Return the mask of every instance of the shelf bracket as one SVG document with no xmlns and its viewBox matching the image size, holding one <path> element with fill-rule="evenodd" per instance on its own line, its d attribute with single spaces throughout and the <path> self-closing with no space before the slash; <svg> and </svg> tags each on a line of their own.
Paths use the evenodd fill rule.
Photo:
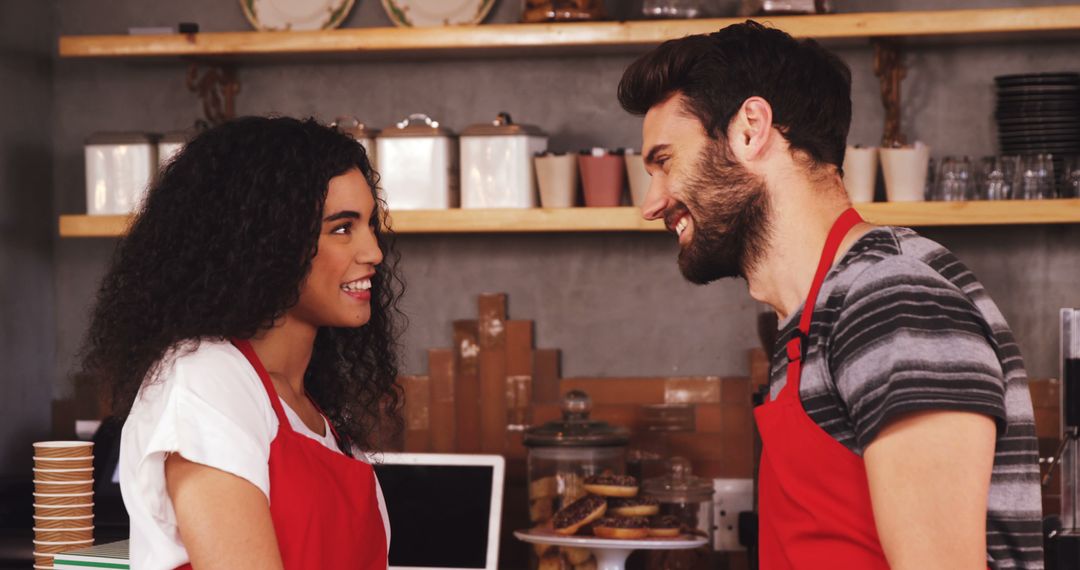
<svg viewBox="0 0 1080 570">
<path fill-rule="evenodd" d="M 215 126 L 235 117 L 235 101 L 241 87 L 235 68 L 231 66 L 219 65 L 208 65 L 203 68 L 197 63 L 190 63 L 188 69 L 186 79 L 186 84 L 189 90 L 197 94 L 201 101 L 205 118 L 199 120 L 200 126 Z"/>
<path fill-rule="evenodd" d="M 906 139 L 901 128 L 901 87 L 907 72 L 903 59 L 903 52 L 900 41 L 894 38 L 876 38 L 871 40 L 874 47 L 874 73 L 879 78 L 882 102 L 885 113 L 884 129 L 881 146 L 885 148 L 902 146 L 906 144 Z"/>
</svg>

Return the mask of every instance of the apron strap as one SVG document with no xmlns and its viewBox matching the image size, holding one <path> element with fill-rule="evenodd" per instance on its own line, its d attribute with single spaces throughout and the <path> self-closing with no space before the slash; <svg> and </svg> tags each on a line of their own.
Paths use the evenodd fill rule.
<svg viewBox="0 0 1080 570">
<path fill-rule="evenodd" d="M 285 414 L 278 396 L 268 373 L 251 344 L 248 340 L 240 339 L 231 339 L 232 344 L 242 353 L 255 370 L 261 381 L 281 426 L 291 429 L 291 425 L 288 420 Z"/>
<path fill-rule="evenodd" d="M 804 305 L 796 333 L 787 343 L 786 348 L 789 361 L 789 376 L 793 377 L 795 389 L 791 392 L 798 394 L 801 374 L 801 364 L 804 348 L 808 346 L 809 333 L 817 298 L 824 281 L 832 265 L 840 244 L 852 228 L 864 221 L 854 208 L 849 207 L 837 219 L 831 228 L 826 240 L 811 287 Z M 794 364 L 795 370 L 790 369 Z"/>
</svg>

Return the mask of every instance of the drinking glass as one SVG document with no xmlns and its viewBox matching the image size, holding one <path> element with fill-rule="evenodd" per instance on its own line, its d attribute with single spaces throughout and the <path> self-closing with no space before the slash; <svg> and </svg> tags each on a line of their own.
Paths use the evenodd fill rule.
<svg viewBox="0 0 1080 570">
<path fill-rule="evenodd" d="M 1014 155 L 1003 155 L 1001 156 L 993 157 L 993 161 L 985 173 L 984 179 L 980 186 L 981 198 L 989 200 L 1005 200 L 1013 198 L 1013 185 L 1019 157 Z"/>
<path fill-rule="evenodd" d="M 1014 178 L 1013 194 L 1016 199 L 1032 200 L 1056 198 L 1053 159 L 1051 154 L 1037 154 L 1035 155 L 1024 155 L 1020 157 L 1017 169 Z"/>
<path fill-rule="evenodd" d="M 1062 183 L 1060 195 L 1061 198 L 1080 198 L 1080 155 L 1071 155 L 1064 157 Z"/>
<path fill-rule="evenodd" d="M 938 191 L 936 199 L 944 201 L 960 201 L 972 199 L 974 195 L 973 188 L 973 168 L 971 159 L 967 156 L 958 157 L 948 156 L 942 160 L 939 172 L 937 185 Z"/>
</svg>

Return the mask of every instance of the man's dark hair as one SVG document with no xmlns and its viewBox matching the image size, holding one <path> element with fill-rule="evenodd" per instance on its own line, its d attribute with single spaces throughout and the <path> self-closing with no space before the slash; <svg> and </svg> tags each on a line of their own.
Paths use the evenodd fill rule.
<svg viewBox="0 0 1080 570">
<path fill-rule="evenodd" d="M 685 95 L 687 111 L 699 119 L 710 137 L 724 140 L 731 120 L 748 97 L 759 96 L 769 102 L 773 111 L 773 123 L 784 136 L 793 150 L 803 151 L 817 164 L 842 165 L 851 118 L 851 71 L 844 62 L 812 40 L 799 41 L 782 31 L 747 20 L 707 35 L 697 35 L 668 41 L 638 59 L 625 72 L 618 87 L 618 98 L 624 109 L 633 114 L 642 115 L 677 92 Z"/>
</svg>

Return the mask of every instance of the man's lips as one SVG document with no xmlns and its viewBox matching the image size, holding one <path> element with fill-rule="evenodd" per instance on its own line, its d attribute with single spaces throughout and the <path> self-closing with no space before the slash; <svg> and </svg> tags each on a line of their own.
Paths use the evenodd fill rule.
<svg viewBox="0 0 1080 570">
<path fill-rule="evenodd" d="M 681 205 L 670 208 L 665 212 L 664 217 L 665 224 L 669 231 L 680 237 L 685 230 L 689 227 L 689 223 L 691 219 L 689 210 L 685 206 Z"/>
</svg>

